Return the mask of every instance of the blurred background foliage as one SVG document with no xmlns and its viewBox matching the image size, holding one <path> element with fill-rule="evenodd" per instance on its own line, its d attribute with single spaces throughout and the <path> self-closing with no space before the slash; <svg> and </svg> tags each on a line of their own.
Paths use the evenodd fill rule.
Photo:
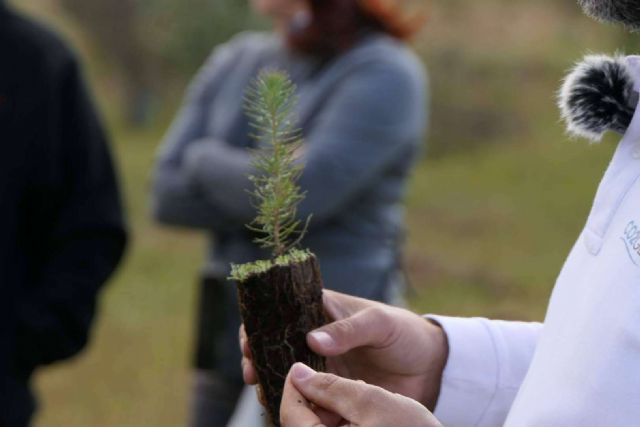
<svg viewBox="0 0 640 427">
<path fill-rule="evenodd" d="M 418 311 L 541 321 L 553 282 L 589 211 L 592 197 L 618 138 L 612 134 L 600 146 L 566 139 L 555 105 L 555 93 L 567 68 L 587 52 L 638 52 L 638 36 L 590 20 L 581 14 L 574 0 L 430 0 L 428 25 L 414 44 L 429 69 L 432 94 L 432 124 L 424 159 L 418 166 L 408 198 L 408 237 L 405 261 L 411 283 L 410 304 Z M 121 171 L 134 238 L 125 265 L 105 292 L 100 320 L 90 349 L 74 363 L 43 370 L 36 379 L 43 401 L 37 427 L 176 427 L 185 425 L 189 361 L 196 275 L 203 256 L 204 240 L 199 233 L 158 228 L 148 217 L 148 183 L 156 149 L 180 101 L 185 85 L 213 47 L 239 30 L 265 28 L 265 23 L 251 15 L 244 0 L 14 0 L 14 5 L 61 31 L 83 57 L 94 93 L 106 117 Z"/>
</svg>

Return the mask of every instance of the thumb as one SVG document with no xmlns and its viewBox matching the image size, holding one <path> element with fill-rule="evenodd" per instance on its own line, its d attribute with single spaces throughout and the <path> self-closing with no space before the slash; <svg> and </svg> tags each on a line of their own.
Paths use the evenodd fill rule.
<svg viewBox="0 0 640 427">
<path fill-rule="evenodd" d="M 291 370 L 290 380 L 302 397 L 301 401 L 313 403 L 325 413 L 331 413 L 341 419 L 339 424 L 326 423 L 320 424 L 310 424 L 314 427 L 327 427 L 335 425 L 394 426 L 409 426 L 442 427 L 438 420 L 420 403 L 407 397 L 387 391 L 380 387 L 367 384 L 361 381 L 356 381 L 342 378 L 332 374 L 319 373 L 300 363 L 296 363 Z M 284 427 L 297 426 L 299 424 L 291 424 Z M 308 427 L 305 423 L 299 427 Z"/>
<path fill-rule="evenodd" d="M 380 402 L 373 397 L 376 392 L 385 393 L 380 388 L 360 382 L 342 378 L 332 374 L 320 373 L 315 371 L 300 362 L 292 367 L 290 378 L 291 382 L 302 396 L 304 402 L 308 401 L 323 409 L 323 413 L 332 413 L 338 419 L 343 419 L 354 424 L 362 421 L 354 418 L 367 413 L 374 409 L 371 405 Z"/>
<path fill-rule="evenodd" d="M 320 418 L 314 413 L 308 401 L 295 387 L 292 383 L 292 372 L 290 372 L 286 379 L 280 409 L 280 422 L 283 427 L 325 427 L 321 422 Z"/>
<path fill-rule="evenodd" d="M 285 381 L 280 410 L 280 421 L 283 427 L 330 427 L 337 426 L 343 418 L 331 412 L 319 407 L 313 407 L 308 400 L 301 392 L 297 390 L 293 383 L 295 377 L 303 378 L 314 371 L 302 364 L 297 364 L 292 367 Z"/>
<path fill-rule="evenodd" d="M 367 346 L 377 348 L 386 347 L 392 340 L 396 329 L 392 316 L 383 305 L 375 305 L 346 318 L 332 323 L 308 333 L 307 341 L 310 348 L 315 352 L 324 356 L 337 356 L 345 353 L 355 348 Z"/>
</svg>

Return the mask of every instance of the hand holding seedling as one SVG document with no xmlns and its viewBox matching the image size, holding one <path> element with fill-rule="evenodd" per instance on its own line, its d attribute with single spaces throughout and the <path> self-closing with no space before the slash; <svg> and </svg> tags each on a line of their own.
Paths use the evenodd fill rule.
<svg viewBox="0 0 640 427">
<path fill-rule="evenodd" d="M 332 374 L 319 373 L 302 364 L 295 364 L 287 377 L 280 412 L 282 427 L 334 427 L 355 426 L 378 427 L 443 427 L 426 408 L 416 401 L 407 397 L 387 391 L 380 387 L 367 384 L 362 381 L 356 381 L 342 378 Z"/>
<path fill-rule="evenodd" d="M 307 341 L 310 348 L 317 353 L 327 357 L 327 370 L 341 377 L 364 381 L 418 401 L 433 410 L 438 397 L 441 377 L 448 354 L 448 349 L 445 335 L 440 327 L 409 311 L 375 302 L 326 290 L 323 297 L 325 310 L 333 322 L 308 334 Z M 244 357 L 242 363 L 245 382 L 255 385 L 256 377 L 245 335 L 241 328 L 240 339 Z"/>
</svg>

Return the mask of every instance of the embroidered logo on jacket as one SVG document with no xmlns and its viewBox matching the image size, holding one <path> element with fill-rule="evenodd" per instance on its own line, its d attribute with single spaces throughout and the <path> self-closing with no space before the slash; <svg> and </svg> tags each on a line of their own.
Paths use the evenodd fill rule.
<svg viewBox="0 0 640 427">
<path fill-rule="evenodd" d="M 628 254 L 630 259 L 634 265 L 639 266 L 640 264 L 640 226 L 632 220 L 627 225 L 621 238 L 625 245 Z"/>
</svg>

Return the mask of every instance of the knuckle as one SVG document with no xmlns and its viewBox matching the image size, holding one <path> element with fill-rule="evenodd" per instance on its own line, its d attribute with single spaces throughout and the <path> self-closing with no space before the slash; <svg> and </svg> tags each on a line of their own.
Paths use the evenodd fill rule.
<svg viewBox="0 0 640 427">
<path fill-rule="evenodd" d="M 378 338 L 377 345 L 384 347 L 391 346 L 398 337 L 398 313 L 393 308 L 381 305 L 370 308 L 371 312 L 369 315 L 369 324 L 376 329 Z"/>
<path fill-rule="evenodd" d="M 381 388 L 376 386 L 369 386 L 366 390 L 362 390 L 354 410 L 363 422 L 363 425 L 381 425 L 380 422 L 388 415 L 385 411 L 390 408 L 390 405 L 393 406 L 390 400 L 391 393 L 387 392 Z"/>
<path fill-rule="evenodd" d="M 326 391 L 328 391 L 334 388 L 338 382 L 340 378 L 337 376 L 333 374 L 322 374 L 319 379 L 318 385 L 319 389 Z"/>
<path fill-rule="evenodd" d="M 389 308 L 382 305 L 377 305 L 367 309 L 368 313 L 368 317 L 378 322 L 386 322 L 392 319 L 392 315 Z"/>
<path fill-rule="evenodd" d="M 345 320 L 334 323 L 334 329 L 337 334 L 341 336 L 346 336 L 348 337 L 353 335 L 356 331 L 352 321 L 349 319 L 345 319 Z"/>
<path fill-rule="evenodd" d="M 370 386 L 362 390 L 359 397 L 361 405 L 368 408 L 374 407 L 378 407 L 379 404 L 385 400 L 386 394 L 384 390 L 376 386 Z"/>
<path fill-rule="evenodd" d="M 352 409 L 354 413 L 353 415 L 359 417 L 360 419 L 365 418 L 373 414 L 379 414 L 382 409 L 389 406 L 389 394 L 379 387 L 375 386 L 369 386 L 365 388 L 361 388 L 355 400 L 355 404 Z"/>
</svg>

